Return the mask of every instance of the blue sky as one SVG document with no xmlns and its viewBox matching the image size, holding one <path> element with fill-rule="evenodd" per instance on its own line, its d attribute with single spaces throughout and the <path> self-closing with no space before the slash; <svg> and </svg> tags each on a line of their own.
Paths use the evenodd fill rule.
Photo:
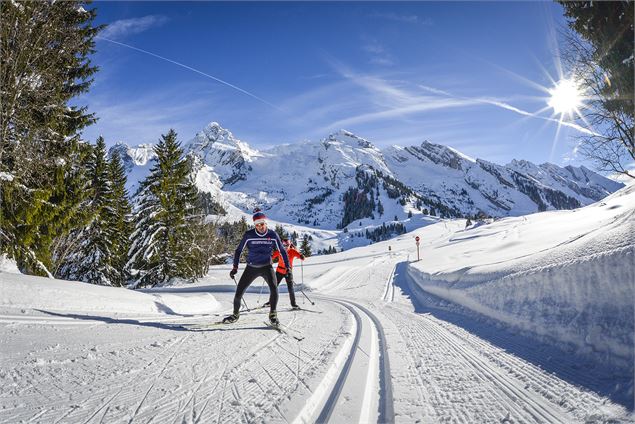
<svg viewBox="0 0 635 424">
<path fill-rule="evenodd" d="M 547 106 L 548 92 L 559 74 L 557 33 L 564 24 L 560 5 L 550 2 L 325 2 L 96 2 L 92 6 L 98 9 L 97 23 L 110 24 L 97 42 L 93 63 L 101 67 L 90 92 L 77 100 L 101 119 L 83 133 L 92 142 L 101 133 L 109 145 L 121 140 L 129 144 L 154 142 L 170 128 L 176 129 L 182 142 L 190 139 L 207 124 L 214 120 L 256 148 L 323 138 L 342 127 L 368 139 L 380 148 L 392 144 L 417 145 L 425 140 L 454 147 L 468 155 L 504 164 L 514 158 L 561 164 L 581 164 L 575 154 L 573 136 L 580 134 L 576 128 L 559 125 L 551 110 L 535 113 Z"/>
</svg>

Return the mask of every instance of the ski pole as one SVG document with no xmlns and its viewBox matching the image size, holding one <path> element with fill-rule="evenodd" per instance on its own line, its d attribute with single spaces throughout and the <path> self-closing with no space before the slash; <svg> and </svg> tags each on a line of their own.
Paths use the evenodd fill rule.
<svg viewBox="0 0 635 424">
<path fill-rule="evenodd" d="M 302 288 L 300 290 L 304 295 L 303 288 L 304 284 L 303 277 L 303 259 L 301 262 L 301 284 Z"/>
<path fill-rule="evenodd" d="M 241 299 L 244 305 L 248 312 L 250 312 L 250 310 L 246 303 L 246 302 L 242 296 Z M 238 287 L 238 283 L 236 282 L 235 277 L 232 277 L 232 279 L 237 287 Z"/>
<path fill-rule="evenodd" d="M 311 299 L 307 296 L 303 290 L 304 289 L 300 289 L 301 293 L 307 298 L 312 305 L 315 305 L 315 302 L 311 301 Z"/>
</svg>

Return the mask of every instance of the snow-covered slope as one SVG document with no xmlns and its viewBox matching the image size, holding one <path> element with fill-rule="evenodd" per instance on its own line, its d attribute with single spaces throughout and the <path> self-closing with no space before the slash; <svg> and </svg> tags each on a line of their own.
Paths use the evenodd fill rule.
<svg viewBox="0 0 635 424">
<path fill-rule="evenodd" d="M 583 167 L 577 168 L 570 166 L 563 168 L 548 163 L 538 166 L 526 161 L 513 161 L 506 167 L 479 159 L 474 160 L 448 147 L 425 142 L 419 146 L 405 147 L 393 146 L 385 150 L 384 154 L 389 165 L 399 180 L 423 194 L 438 200 L 465 215 L 476 215 L 480 212 L 496 217 L 524 215 L 538 211 L 557 209 L 569 209 L 593 203 L 624 186 L 603 177 Z"/>
<path fill-rule="evenodd" d="M 209 192 L 228 210 L 235 208 L 247 213 L 257 206 L 263 208 L 269 216 L 279 221 L 330 229 L 359 224 L 359 220 L 376 225 L 393 219 L 404 220 L 409 213 L 433 213 L 438 216 L 451 217 L 486 215 L 497 217 L 522 215 L 546 210 L 570 209 L 593 203 L 623 186 L 581 167 L 562 168 L 552 164 L 535 165 L 525 161 L 515 161 L 505 166 L 470 158 L 451 148 L 426 142 L 418 146 L 403 147 L 395 146 L 380 150 L 369 141 L 344 130 L 336 132 L 321 140 L 282 145 L 263 151 L 252 148 L 249 144 L 234 137 L 230 131 L 213 122 L 182 146 L 194 159 L 197 184 L 201 190 Z M 133 148 L 117 144 L 116 149 L 128 155 L 129 186 L 133 187 L 147 174 L 148 144 Z"/>
<path fill-rule="evenodd" d="M 444 238 L 435 238 L 435 232 L 446 231 L 435 225 L 421 231 L 424 255 L 421 261 L 410 265 L 409 271 L 424 290 L 543 338 L 573 346 L 580 352 L 614 364 L 631 368 L 635 358 L 633 352 L 635 281 L 635 186 L 629 186 L 599 202 L 573 211 L 552 211 L 521 217 L 507 218 L 488 225 L 464 229 L 455 228 Z"/>
<path fill-rule="evenodd" d="M 210 293 L 205 296 L 192 296 L 185 292 L 175 294 L 171 293 L 156 293 L 139 291 L 88 284 L 81 282 L 60 280 L 26 275 L 0 269 L 0 308 L 7 308 L 13 310 L 27 309 L 32 310 L 43 310 L 59 312 L 89 313 L 124 314 L 155 315 L 159 317 L 168 314 L 206 314 L 216 312 L 221 306 Z"/>
</svg>

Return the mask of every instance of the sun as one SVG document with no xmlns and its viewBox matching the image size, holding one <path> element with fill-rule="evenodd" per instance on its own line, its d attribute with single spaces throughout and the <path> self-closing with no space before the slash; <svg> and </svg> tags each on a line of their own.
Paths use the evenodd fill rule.
<svg viewBox="0 0 635 424">
<path fill-rule="evenodd" d="M 554 110 L 555 114 L 571 116 L 582 106 L 582 94 L 578 85 L 573 79 L 561 79 L 553 88 L 549 90 L 550 97 L 547 104 Z"/>
</svg>

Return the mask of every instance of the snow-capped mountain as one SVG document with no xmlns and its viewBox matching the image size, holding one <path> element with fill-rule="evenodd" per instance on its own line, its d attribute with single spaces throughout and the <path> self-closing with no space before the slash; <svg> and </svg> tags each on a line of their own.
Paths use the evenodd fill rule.
<svg viewBox="0 0 635 424">
<path fill-rule="evenodd" d="M 131 194 L 135 193 L 140 183 L 149 173 L 152 166 L 153 160 L 156 156 L 153 144 L 141 144 L 134 147 L 131 147 L 120 141 L 109 149 L 108 155 L 111 156 L 114 152 L 118 153 L 121 159 L 128 178 L 127 185 L 128 192 Z"/>
<path fill-rule="evenodd" d="M 184 151 L 193 157 L 195 180 L 200 190 L 211 193 L 227 210 L 237 208 L 248 213 L 256 206 L 263 208 L 270 217 L 278 221 L 331 229 L 348 226 L 363 221 L 368 224 L 404 219 L 410 213 L 424 213 L 447 217 L 486 215 L 497 217 L 522 215 L 545 210 L 571 209 L 590 204 L 621 188 L 623 184 L 612 181 L 583 167 L 561 167 L 551 164 L 536 165 L 522 160 L 515 160 L 505 166 L 469 157 L 451 148 L 425 141 L 419 146 L 393 146 L 380 150 L 369 141 L 344 130 L 333 133 L 321 140 L 282 145 L 261 151 L 234 137 L 232 133 L 213 122 L 183 145 Z M 126 167 L 129 173 L 129 187 L 134 187 L 148 171 L 149 145 L 132 148 L 119 144 L 112 148 L 127 153 Z"/>
<path fill-rule="evenodd" d="M 200 158 L 202 163 L 206 165 L 211 166 L 224 184 L 231 184 L 237 181 L 244 179 L 248 173 L 252 170 L 250 163 L 263 155 L 257 150 L 252 148 L 246 143 L 236 139 L 230 131 L 221 127 L 218 123 L 212 122 L 185 145 L 186 153 L 191 154 Z"/>
</svg>

